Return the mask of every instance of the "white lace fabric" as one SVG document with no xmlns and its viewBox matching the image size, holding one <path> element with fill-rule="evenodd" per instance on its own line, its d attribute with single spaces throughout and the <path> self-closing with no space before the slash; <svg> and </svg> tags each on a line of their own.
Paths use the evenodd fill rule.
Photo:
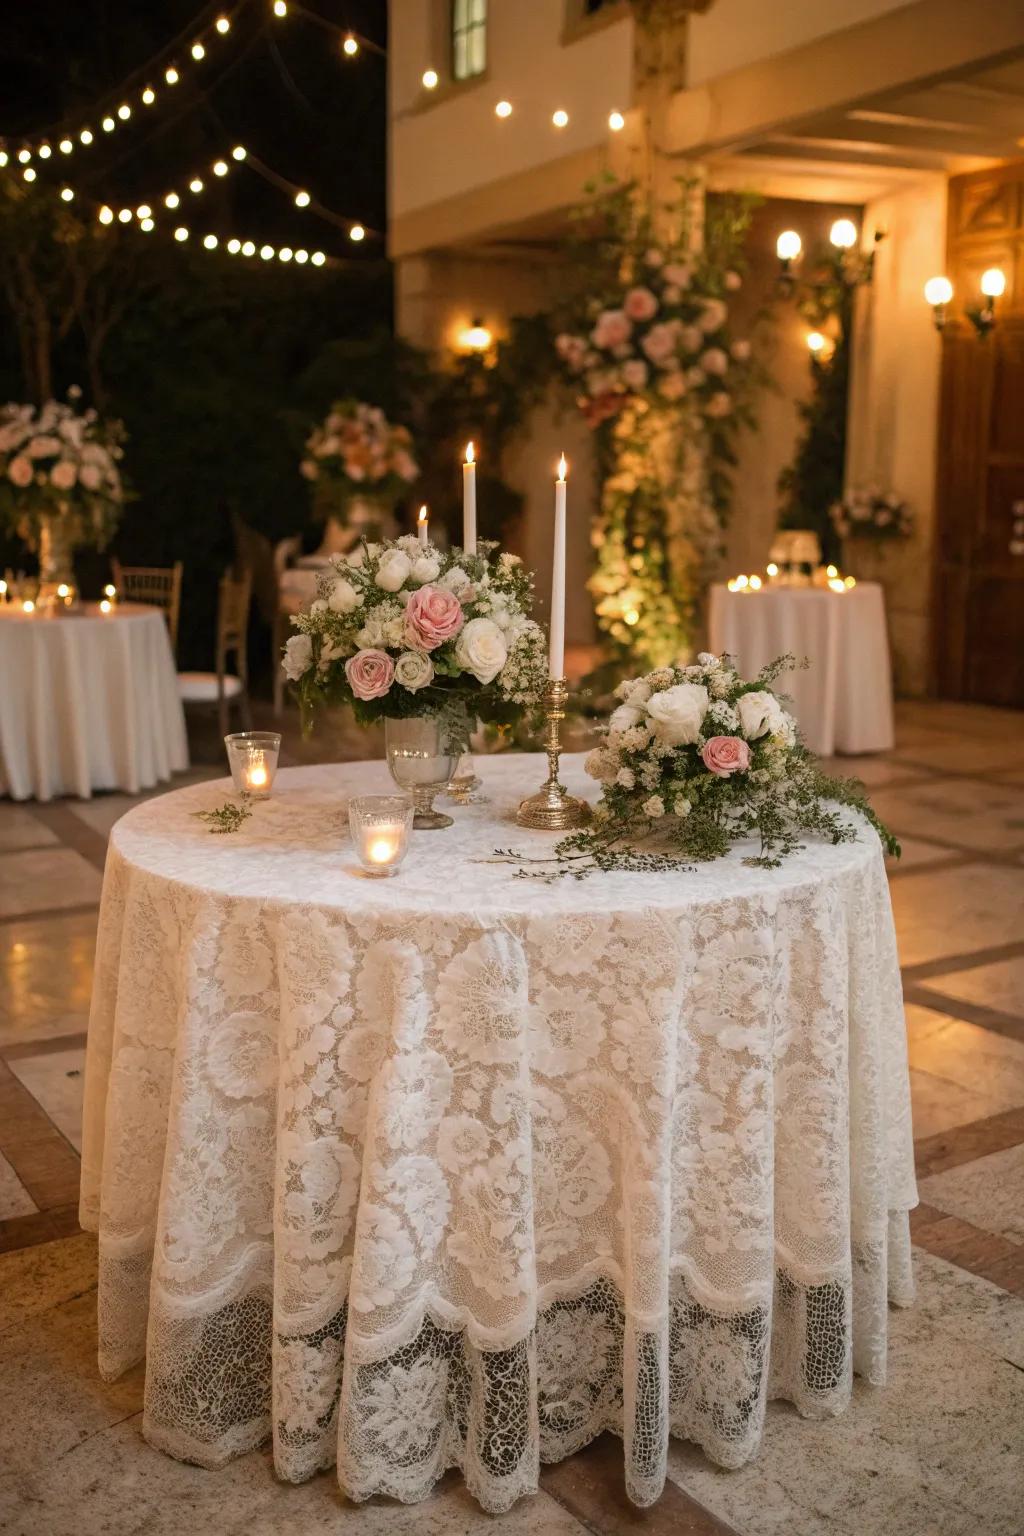
<svg viewBox="0 0 1024 1536">
<path fill-rule="evenodd" d="M 853 1371 L 884 1381 L 887 1303 L 911 1300 L 907 1210 L 916 1202 L 902 999 L 882 849 L 866 826 L 851 845 L 810 844 L 775 872 L 744 868 L 740 852 L 689 873 L 601 875 L 543 886 L 490 859 L 497 846 L 545 855 L 552 838 L 514 827 L 514 806 L 544 778 L 540 757 L 501 757 L 480 763 L 487 802 L 456 809 L 452 830 L 417 834 L 400 877 L 380 882 L 359 874 L 346 832 L 346 798 L 390 787 L 380 763 L 287 770 L 237 834 L 216 837 L 191 813 L 223 802 L 227 784 L 201 785 L 141 805 L 114 827 L 105 878 L 88 1049 L 81 1218 L 100 1237 L 100 1372 L 110 1379 L 147 1356 L 144 1431 L 152 1443 L 187 1461 L 213 1467 L 273 1436 L 277 1472 L 295 1481 L 333 1463 L 348 1495 L 419 1499 L 455 1464 L 484 1508 L 498 1512 L 537 1486 L 538 1462 L 564 1457 L 607 1428 L 623 1437 L 627 1492 L 641 1505 L 660 1494 L 670 1433 L 696 1440 L 718 1464 L 738 1467 L 758 1449 L 767 1399 L 781 1395 L 810 1416 L 837 1414 L 848 1402 Z M 577 792 L 590 785 L 573 757 L 562 775 Z"/>
</svg>

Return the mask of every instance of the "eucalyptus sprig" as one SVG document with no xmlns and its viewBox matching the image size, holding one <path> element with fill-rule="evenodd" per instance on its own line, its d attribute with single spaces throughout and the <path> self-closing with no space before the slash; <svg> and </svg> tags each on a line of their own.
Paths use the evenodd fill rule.
<svg viewBox="0 0 1024 1536">
<path fill-rule="evenodd" d="M 230 834 L 238 831 L 243 823 L 251 816 L 252 812 L 246 803 L 236 804 L 229 801 L 221 806 L 208 810 L 198 811 L 191 814 L 208 825 L 212 834 Z"/>
</svg>

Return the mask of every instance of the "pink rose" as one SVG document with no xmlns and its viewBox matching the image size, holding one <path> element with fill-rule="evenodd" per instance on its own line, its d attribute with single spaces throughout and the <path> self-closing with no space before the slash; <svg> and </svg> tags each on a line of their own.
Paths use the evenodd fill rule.
<svg viewBox="0 0 1024 1536">
<path fill-rule="evenodd" d="M 585 340 L 580 337 L 562 332 L 556 339 L 555 347 L 558 354 L 572 371 L 578 371 L 583 365 L 587 349 Z"/>
<path fill-rule="evenodd" d="M 34 473 L 31 461 L 23 453 L 12 458 L 8 466 L 8 476 L 12 483 L 20 488 L 25 488 L 32 482 Z"/>
<path fill-rule="evenodd" d="M 375 649 L 363 649 L 345 663 L 345 674 L 354 694 L 359 700 L 370 700 L 381 697 L 390 690 L 394 678 L 395 668 L 393 660 L 386 652 Z"/>
<path fill-rule="evenodd" d="M 726 778 L 737 772 L 745 772 L 750 766 L 750 749 L 747 743 L 739 737 L 719 735 L 708 739 L 700 753 L 701 759 L 710 772 L 719 777 Z"/>
<path fill-rule="evenodd" d="M 658 310 L 658 301 L 654 293 L 648 287 L 640 286 L 631 289 L 627 292 L 624 303 L 624 311 L 630 320 L 643 322 L 652 318 Z"/>
<path fill-rule="evenodd" d="M 421 650 L 432 650 L 454 637 L 463 627 L 464 615 L 459 598 L 452 593 L 427 584 L 414 592 L 409 600 L 406 611 L 406 632 L 410 645 Z"/>
<path fill-rule="evenodd" d="M 632 334 L 632 323 L 623 310 L 609 309 L 601 313 L 591 334 L 591 339 L 595 347 L 603 349 L 612 349 L 625 343 Z"/>
<path fill-rule="evenodd" d="M 672 322 L 653 325 L 641 343 L 643 350 L 652 363 L 662 365 L 675 356 L 678 343 L 678 329 Z"/>
<path fill-rule="evenodd" d="M 723 392 L 713 394 L 706 407 L 707 415 L 713 418 L 721 418 L 730 414 L 732 410 L 732 401 L 729 395 Z"/>
<path fill-rule="evenodd" d="M 662 275 L 665 281 L 682 289 L 688 288 L 692 278 L 692 267 L 679 261 L 665 265 Z"/>
</svg>

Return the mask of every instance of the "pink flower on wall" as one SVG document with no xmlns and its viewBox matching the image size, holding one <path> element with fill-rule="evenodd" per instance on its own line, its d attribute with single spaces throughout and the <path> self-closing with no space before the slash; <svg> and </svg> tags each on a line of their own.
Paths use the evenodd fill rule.
<svg viewBox="0 0 1024 1536">
<path fill-rule="evenodd" d="M 599 317 L 591 334 L 592 343 L 598 348 L 612 350 L 627 342 L 632 333 L 633 325 L 623 309 L 611 309 L 603 311 Z"/>
</svg>

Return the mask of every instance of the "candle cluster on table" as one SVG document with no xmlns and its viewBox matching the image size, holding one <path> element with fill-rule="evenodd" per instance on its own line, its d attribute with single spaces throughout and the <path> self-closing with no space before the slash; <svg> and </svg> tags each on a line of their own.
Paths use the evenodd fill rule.
<svg viewBox="0 0 1024 1536">
<path fill-rule="evenodd" d="M 277 769 L 282 736 L 274 732 L 239 732 L 227 735 L 224 740 L 235 791 L 252 799 L 264 800 L 270 798 Z"/>
<path fill-rule="evenodd" d="M 752 594 L 774 587 L 797 587 L 827 589 L 837 593 L 844 593 L 856 587 L 856 578 L 851 575 L 844 576 L 834 564 L 820 565 L 809 575 L 796 579 L 790 574 L 783 572 L 775 562 L 768 562 L 764 579 L 758 574 L 741 574 L 727 581 L 727 587 L 730 592 Z"/>
</svg>

